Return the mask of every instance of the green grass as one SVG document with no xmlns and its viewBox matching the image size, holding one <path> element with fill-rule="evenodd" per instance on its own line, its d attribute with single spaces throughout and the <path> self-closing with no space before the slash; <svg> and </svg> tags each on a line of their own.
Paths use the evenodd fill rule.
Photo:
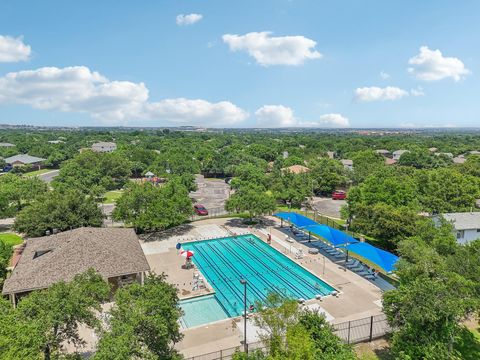
<svg viewBox="0 0 480 360">
<path fill-rule="evenodd" d="M 8 245 L 12 246 L 20 244 L 23 242 L 23 239 L 19 236 L 15 234 L 11 233 L 0 233 L 0 241 Z"/>
<path fill-rule="evenodd" d="M 103 203 L 107 204 L 111 204 L 115 203 L 118 198 L 120 198 L 123 193 L 123 190 L 111 190 L 113 191 L 108 191 L 108 192 L 104 194 L 104 198 Z"/>
<path fill-rule="evenodd" d="M 480 359 L 480 335 L 479 328 L 473 329 L 469 329 L 465 327 L 456 340 L 456 347 L 455 345 L 456 350 L 460 352 L 462 356 L 462 359 L 467 360 L 476 360 Z"/>
<path fill-rule="evenodd" d="M 24 175 L 27 176 L 36 176 L 52 171 L 52 169 L 39 169 L 41 170 L 37 170 L 25 173 Z"/>
</svg>

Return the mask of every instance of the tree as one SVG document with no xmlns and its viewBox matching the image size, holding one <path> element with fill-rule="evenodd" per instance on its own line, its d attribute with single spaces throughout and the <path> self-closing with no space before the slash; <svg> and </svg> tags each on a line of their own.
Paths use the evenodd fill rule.
<svg viewBox="0 0 480 360">
<path fill-rule="evenodd" d="M 226 210 L 233 212 L 248 212 L 250 220 L 251 222 L 254 217 L 268 213 L 273 212 L 276 207 L 275 198 L 265 191 L 267 190 L 262 186 L 251 184 L 245 184 L 238 189 L 226 202 Z"/>
<path fill-rule="evenodd" d="M 339 162 L 332 159 L 322 158 L 315 162 L 314 162 L 309 175 L 311 180 L 314 193 L 320 193 L 326 195 L 330 194 L 339 187 L 346 185 L 347 181 L 345 170 Z"/>
<path fill-rule="evenodd" d="M 12 246 L 8 245 L 4 242 L 0 240 L 0 288 L 2 288 L 4 280 L 6 279 L 7 272 L 7 268 L 9 264 L 10 259 L 13 253 Z"/>
<path fill-rule="evenodd" d="M 14 227 L 18 232 L 23 233 L 30 237 L 43 236 L 48 229 L 51 233 L 55 229 L 62 231 L 76 228 L 86 226 L 100 227 L 103 222 L 103 215 L 94 198 L 85 195 L 77 190 L 67 190 L 63 191 L 55 190 L 43 196 L 19 212 L 15 220 Z"/>
<path fill-rule="evenodd" d="M 66 341 L 76 346 L 84 344 L 79 333 L 79 326 L 84 325 L 91 328 L 99 328 L 100 322 L 97 316 L 97 312 L 101 311 L 101 303 L 107 299 L 110 291 L 109 285 L 104 281 L 100 275 L 93 270 L 89 270 L 85 273 L 78 275 L 69 283 L 59 282 L 44 290 L 35 291 L 20 300 L 16 309 L 11 308 L 9 304 L 0 302 L 0 350 L 3 359 L 37 359 L 42 358 L 47 360 L 62 358 L 62 346 Z"/>
<path fill-rule="evenodd" d="M 25 206 L 29 204 L 40 196 L 47 192 L 47 187 L 45 183 L 36 177 L 30 177 L 24 178 L 14 174 L 7 174 L 0 177 L 0 218 L 4 217 L 13 216 Z"/>
<path fill-rule="evenodd" d="M 178 320 L 181 315 L 181 310 L 178 305 L 177 289 L 173 285 L 166 283 L 164 275 L 150 275 L 146 278 L 144 285 L 134 284 L 118 290 L 115 296 L 115 304 L 111 310 L 107 328 L 102 331 L 97 351 L 93 360 L 128 359 L 150 359 L 167 360 L 182 359 L 173 346 L 183 338 L 179 330 Z"/>
<path fill-rule="evenodd" d="M 150 183 L 140 184 L 133 183 L 128 185 L 124 192 L 118 200 L 113 215 L 114 220 L 121 220 L 133 225 L 138 232 L 163 230 L 173 226 L 179 225 L 187 221 L 192 212 L 192 203 L 188 195 L 188 190 L 183 184 L 180 178 L 174 177 L 169 180 L 164 186 L 156 186 Z"/>
<path fill-rule="evenodd" d="M 384 160 L 383 156 L 379 154 L 372 150 L 365 150 L 363 151 L 359 151 L 355 153 L 351 156 L 353 163 L 354 170 L 353 171 L 353 180 L 357 183 L 361 183 L 365 179 L 371 174 L 385 167 Z"/>
</svg>

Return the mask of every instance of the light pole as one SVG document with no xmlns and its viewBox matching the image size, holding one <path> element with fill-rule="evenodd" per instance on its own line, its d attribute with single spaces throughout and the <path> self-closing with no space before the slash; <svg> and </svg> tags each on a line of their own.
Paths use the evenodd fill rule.
<svg viewBox="0 0 480 360">
<path fill-rule="evenodd" d="M 244 351 L 247 355 L 248 354 L 247 337 L 247 295 L 246 297 L 247 291 L 247 280 L 246 280 L 242 278 L 240 281 L 241 284 L 244 285 Z"/>
</svg>

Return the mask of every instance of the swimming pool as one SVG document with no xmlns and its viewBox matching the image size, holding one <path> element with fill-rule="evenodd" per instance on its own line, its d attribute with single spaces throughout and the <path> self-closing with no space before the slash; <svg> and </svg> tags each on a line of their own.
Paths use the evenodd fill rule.
<svg viewBox="0 0 480 360">
<path fill-rule="evenodd" d="M 243 299 L 244 289 L 239 280 L 243 278 L 247 280 L 247 306 L 256 302 L 265 300 L 269 292 L 276 292 L 288 297 L 298 299 L 298 298 L 311 299 L 318 295 L 324 296 L 330 294 L 335 289 L 281 253 L 252 234 L 194 242 L 182 245 L 185 250 L 194 250 L 193 262 L 216 292 L 214 296 L 224 313 L 229 317 L 235 317 L 243 314 Z M 195 311 L 202 311 L 201 307 L 195 306 Z"/>
</svg>

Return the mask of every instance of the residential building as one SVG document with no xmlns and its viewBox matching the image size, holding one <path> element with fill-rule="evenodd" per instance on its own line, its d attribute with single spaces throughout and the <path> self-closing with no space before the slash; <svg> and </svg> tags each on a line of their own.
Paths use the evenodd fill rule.
<svg viewBox="0 0 480 360">
<path fill-rule="evenodd" d="M 397 163 L 397 160 L 396 160 L 389 158 L 385 158 L 385 165 L 393 165 Z"/>
<path fill-rule="evenodd" d="M 452 158 L 455 156 L 451 153 L 439 152 L 435 152 L 437 153 L 434 153 L 434 155 L 439 156 L 443 155 L 444 156 L 451 158 Z"/>
<path fill-rule="evenodd" d="M 309 172 L 311 170 L 307 167 L 302 165 L 292 165 L 292 166 L 284 168 L 282 168 L 282 171 L 286 171 L 290 172 L 294 174 L 298 174 L 305 173 Z"/>
<path fill-rule="evenodd" d="M 283 151 L 283 158 L 286 159 L 289 157 L 289 152 L 287 151 Z"/>
<path fill-rule="evenodd" d="M 461 164 L 465 163 L 466 159 L 463 155 L 458 155 L 460 156 L 455 157 L 452 159 L 455 164 Z"/>
<path fill-rule="evenodd" d="M 353 161 L 349 159 L 341 159 L 340 161 L 344 167 L 345 169 L 349 170 L 353 170 Z"/>
<path fill-rule="evenodd" d="M 462 244 L 466 244 L 472 241 L 480 238 L 480 212 L 463 212 L 461 213 L 446 213 L 442 215 L 445 220 L 449 222 L 453 225 L 456 236 L 458 242 Z"/>
<path fill-rule="evenodd" d="M 100 142 L 92 145 L 91 148 L 94 152 L 112 152 L 116 150 L 117 149 L 117 145 L 115 143 L 111 142 Z"/>
<path fill-rule="evenodd" d="M 4 161 L 8 164 L 12 165 L 14 167 L 22 166 L 27 165 L 37 166 L 40 168 L 42 164 L 46 159 L 28 155 L 29 154 L 19 154 L 21 155 L 16 155 L 11 157 L 5 158 Z"/>
<path fill-rule="evenodd" d="M 390 155 L 390 151 L 389 151 L 385 149 L 377 149 L 379 150 L 375 150 L 375 152 L 385 157 L 389 156 Z"/>
<path fill-rule="evenodd" d="M 400 160 L 401 156 L 405 153 L 410 152 L 407 150 L 397 150 L 393 152 L 393 159 L 397 161 Z"/>
<path fill-rule="evenodd" d="M 9 296 L 14 305 L 20 297 L 32 291 L 47 288 L 53 284 L 62 281 L 71 281 L 75 275 L 82 273 L 93 267 L 111 285 L 113 290 L 125 284 L 133 282 L 143 283 L 145 272 L 151 270 L 149 266 L 138 239 L 133 229 L 117 228 L 81 228 L 47 236 L 25 240 L 25 246 L 10 276 L 5 280 L 2 293 Z"/>
<path fill-rule="evenodd" d="M 435 153 L 438 151 L 438 148 L 434 147 L 432 147 L 428 149 L 430 152 Z"/>
<path fill-rule="evenodd" d="M 4 147 L 8 148 L 11 147 L 15 147 L 15 145 L 10 143 L 0 142 L 0 147 Z"/>
<path fill-rule="evenodd" d="M 327 151 L 327 155 L 330 159 L 334 159 L 336 154 L 335 153 L 334 151 Z"/>
</svg>

